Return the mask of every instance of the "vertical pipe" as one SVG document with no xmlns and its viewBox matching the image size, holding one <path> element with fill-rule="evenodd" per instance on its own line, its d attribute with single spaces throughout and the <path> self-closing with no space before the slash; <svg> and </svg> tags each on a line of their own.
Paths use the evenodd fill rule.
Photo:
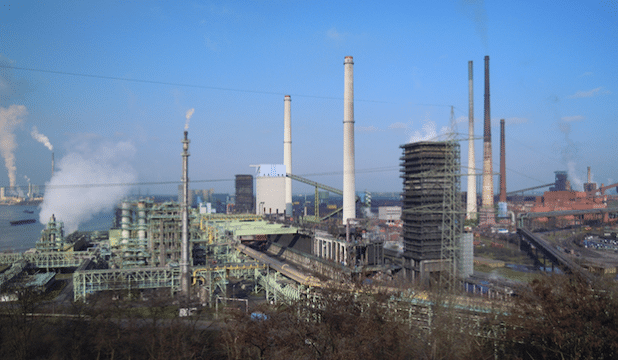
<svg viewBox="0 0 618 360">
<path fill-rule="evenodd" d="M 181 275 L 180 283 L 181 287 L 181 293 L 188 301 L 190 294 L 190 284 L 189 261 L 189 233 L 188 200 L 189 195 L 188 160 L 189 154 L 188 149 L 190 140 L 188 140 L 188 132 L 184 130 L 184 139 L 182 140 L 183 148 L 182 156 L 183 160 L 182 178 L 183 188 L 183 195 L 181 207 L 182 209 L 182 228 L 181 251 L 181 257 L 180 261 Z"/>
<path fill-rule="evenodd" d="M 51 166 L 51 175 L 53 179 L 55 166 L 54 154 L 52 151 Z"/>
<path fill-rule="evenodd" d="M 467 219 L 474 220 L 477 218 L 476 186 L 475 169 L 475 160 L 474 137 L 474 113 L 473 90 L 473 61 L 468 61 L 469 89 L 469 129 L 468 152 L 468 178 L 467 201 Z"/>
<path fill-rule="evenodd" d="M 482 210 L 481 225 L 491 225 L 495 224 L 495 219 L 493 205 L 494 204 L 493 197 L 493 174 L 492 159 L 491 136 L 490 99 L 489 76 L 489 56 L 485 56 L 484 60 L 485 64 L 485 83 L 484 106 L 484 152 L 483 169 Z"/>
<path fill-rule="evenodd" d="M 287 174 L 292 174 L 292 157 L 291 124 L 291 99 L 290 95 L 285 95 L 284 100 L 284 163 Z M 292 216 L 292 180 L 290 177 L 286 177 L 285 182 L 285 194 L 286 212 L 286 216 Z"/>
<path fill-rule="evenodd" d="M 506 195 L 506 179 L 505 156 L 505 120 L 501 118 L 500 123 L 500 182 L 500 191 L 499 202 L 507 202 Z"/>
<path fill-rule="evenodd" d="M 355 185 L 354 130 L 354 99 L 353 76 L 353 56 L 346 56 L 344 60 L 344 117 L 343 122 L 344 128 L 343 151 L 344 155 L 343 164 L 343 224 L 347 224 L 347 218 L 356 218 L 355 197 Z"/>
</svg>

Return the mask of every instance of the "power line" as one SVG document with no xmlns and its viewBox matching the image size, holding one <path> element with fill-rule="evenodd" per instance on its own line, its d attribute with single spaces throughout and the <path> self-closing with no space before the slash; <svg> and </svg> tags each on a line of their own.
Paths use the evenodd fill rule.
<svg viewBox="0 0 618 360">
<path fill-rule="evenodd" d="M 214 90 L 238 92 L 273 95 L 290 95 L 296 97 L 315 98 L 333 100 L 343 100 L 343 97 L 334 97 L 311 95 L 295 94 L 265 91 L 219 87 L 203 85 L 182 83 L 160 81 L 154 80 L 139 79 L 111 76 L 70 72 L 53 70 L 18 67 L 0 64 L 0 68 L 5 68 L 17 70 L 72 76 L 110 80 L 162 85 L 194 88 Z M 355 101 L 381 103 L 391 103 L 386 101 L 355 99 Z M 430 106 L 442 106 L 440 105 L 427 105 Z"/>
</svg>

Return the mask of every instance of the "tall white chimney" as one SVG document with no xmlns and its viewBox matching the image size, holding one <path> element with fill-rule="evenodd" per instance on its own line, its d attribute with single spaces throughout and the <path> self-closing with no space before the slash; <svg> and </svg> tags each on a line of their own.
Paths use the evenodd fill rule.
<svg viewBox="0 0 618 360">
<path fill-rule="evenodd" d="M 353 56 L 346 56 L 344 60 L 345 75 L 344 76 L 344 117 L 343 124 L 344 128 L 343 151 L 344 158 L 343 163 L 343 224 L 347 224 L 347 218 L 356 218 L 355 199 L 355 166 L 354 133 L 354 100 L 353 77 Z"/>
<path fill-rule="evenodd" d="M 467 198 L 466 218 L 474 221 L 477 217 L 477 199 L 476 188 L 475 165 L 474 133 L 474 113 L 473 90 L 473 62 L 469 61 L 468 65 L 469 81 L 469 119 L 468 162 L 468 175 Z"/>
<path fill-rule="evenodd" d="M 284 163 L 287 174 L 292 174 L 292 155 L 291 132 L 291 99 L 290 95 L 285 95 L 284 100 Z M 290 177 L 286 177 L 285 182 L 285 192 L 286 214 L 288 217 L 293 215 L 292 206 L 292 180 Z"/>
</svg>

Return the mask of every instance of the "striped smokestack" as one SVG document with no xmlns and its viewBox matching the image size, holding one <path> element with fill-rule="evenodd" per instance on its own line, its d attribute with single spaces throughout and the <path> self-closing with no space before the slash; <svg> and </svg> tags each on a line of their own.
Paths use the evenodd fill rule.
<svg viewBox="0 0 618 360">
<path fill-rule="evenodd" d="M 356 217 L 355 200 L 355 174 L 354 141 L 354 100 L 353 77 L 353 56 L 346 56 L 344 60 L 344 117 L 343 122 L 344 128 L 343 151 L 343 172 L 343 224 L 346 225 L 348 217 L 351 219 Z"/>
<path fill-rule="evenodd" d="M 489 56 L 485 56 L 484 60 L 485 66 L 485 83 L 484 106 L 484 146 L 483 169 L 482 209 L 482 213 L 480 221 L 480 225 L 495 225 L 494 203 L 493 198 L 494 194 L 493 185 L 493 178 L 491 136 L 490 99 L 489 72 Z"/>
<path fill-rule="evenodd" d="M 181 247 L 181 257 L 179 263 L 181 272 L 180 279 L 181 295 L 187 300 L 189 300 L 190 294 L 190 285 L 191 275 L 189 271 L 190 262 L 189 257 L 189 192 L 188 163 L 189 152 L 188 151 L 190 141 L 188 138 L 188 131 L 184 131 L 184 137 L 182 141 L 183 147 L 182 157 L 183 161 L 182 175 L 183 191 L 183 196 L 181 205 L 182 213 L 182 224 Z"/>
<path fill-rule="evenodd" d="M 292 173 L 292 156 L 291 133 L 291 99 L 290 95 L 285 95 L 284 100 L 284 163 L 287 175 Z M 285 182 L 285 190 L 286 216 L 293 216 L 292 207 L 292 180 L 290 177 L 286 177 Z"/>
<path fill-rule="evenodd" d="M 500 189 L 499 202 L 507 202 L 506 193 L 506 179 L 505 156 L 505 120 L 501 118 L 500 123 Z"/>
<path fill-rule="evenodd" d="M 467 219 L 474 220 L 477 218 L 476 187 L 475 168 L 475 154 L 473 137 L 474 139 L 474 116 L 473 93 L 473 61 L 469 61 L 468 65 L 469 81 L 469 120 L 468 163 L 468 177 L 467 200 Z"/>
</svg>

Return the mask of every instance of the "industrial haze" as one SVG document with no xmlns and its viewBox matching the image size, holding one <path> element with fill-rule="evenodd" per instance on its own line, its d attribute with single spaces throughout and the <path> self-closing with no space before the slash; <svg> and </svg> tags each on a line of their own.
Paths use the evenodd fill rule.
<svg viewBox="0 0 618 360">
<path fill-rule="evenodd" d="M 86 2 L 54 4 L 23 0 L 0 8 L 0 133 L 5 169 L 0 177 L 0 186 L 36 184 L 143 183 L 181 181 L 181 132 L 188 127 L 191 140 L 191 181 L 226 180 L 191 184 L 192 188 L 214 188 L 216 192 L 233 193 L 235 174 L 252 174 L 251 164 L 283 164 L 283 95 L 292 95 L 293 173 L 342 189 L 342 134 L 344 83 L 342 60 L 349 55 L 354 57 L 354 98 L 356 191 L 402 191 L 399 167 L 402 143 L 436 137 L 449 131 L 452 105 L 460 139 L 468 139 L 468 61 L 474 61 L 475 135 L 483 134 L 483 57 L 491 56 L 491 123 L 496 135 L 500 118 L 506 120 L 506 166 L 509 191 L 552 182 L 555 170 L 566 170 L 576 190 L 581 190 L 589 165 L 595 182 L 608 184 L 618 181 L 612 161 L 616 157 L 615 136 L 618 72 L 615 65 L 618 28 L 617 7 L 608 3 L 545 4 L 486 4 L 479 2 L 409 3 L 280 3 L 276 2 L 236 3 L 205 2 L 186 4 L 115 2 L 92 5 Z M 66 201 L 44 206 L 41 216 L 49 217 L 54 208 L 93 200 L 103 198 L 102 210 L 135 188 L 125 187 L 81 189 Z M 142 193 L 176 193 L 178 184 L 141 186 Z M 484 144 L 480 138 L 475 143 L 476 165 L 481 168 Z M 51 180 L 50 161 L 52 148 L 56 159 L 56 175 Z M 467 166 L 468 145 L 461 145 L 461 165 Z M 313 191 L 310 187 L 294 182 L 294 193 Z M 65 198 L 69 195 L 49 192 L 45 198 Z M 493 154 L 500 154 L 497 135 L 493 142 Z M 493 169 L 499 169 L 499 156 L 493 156 Z"/>
</svg>

